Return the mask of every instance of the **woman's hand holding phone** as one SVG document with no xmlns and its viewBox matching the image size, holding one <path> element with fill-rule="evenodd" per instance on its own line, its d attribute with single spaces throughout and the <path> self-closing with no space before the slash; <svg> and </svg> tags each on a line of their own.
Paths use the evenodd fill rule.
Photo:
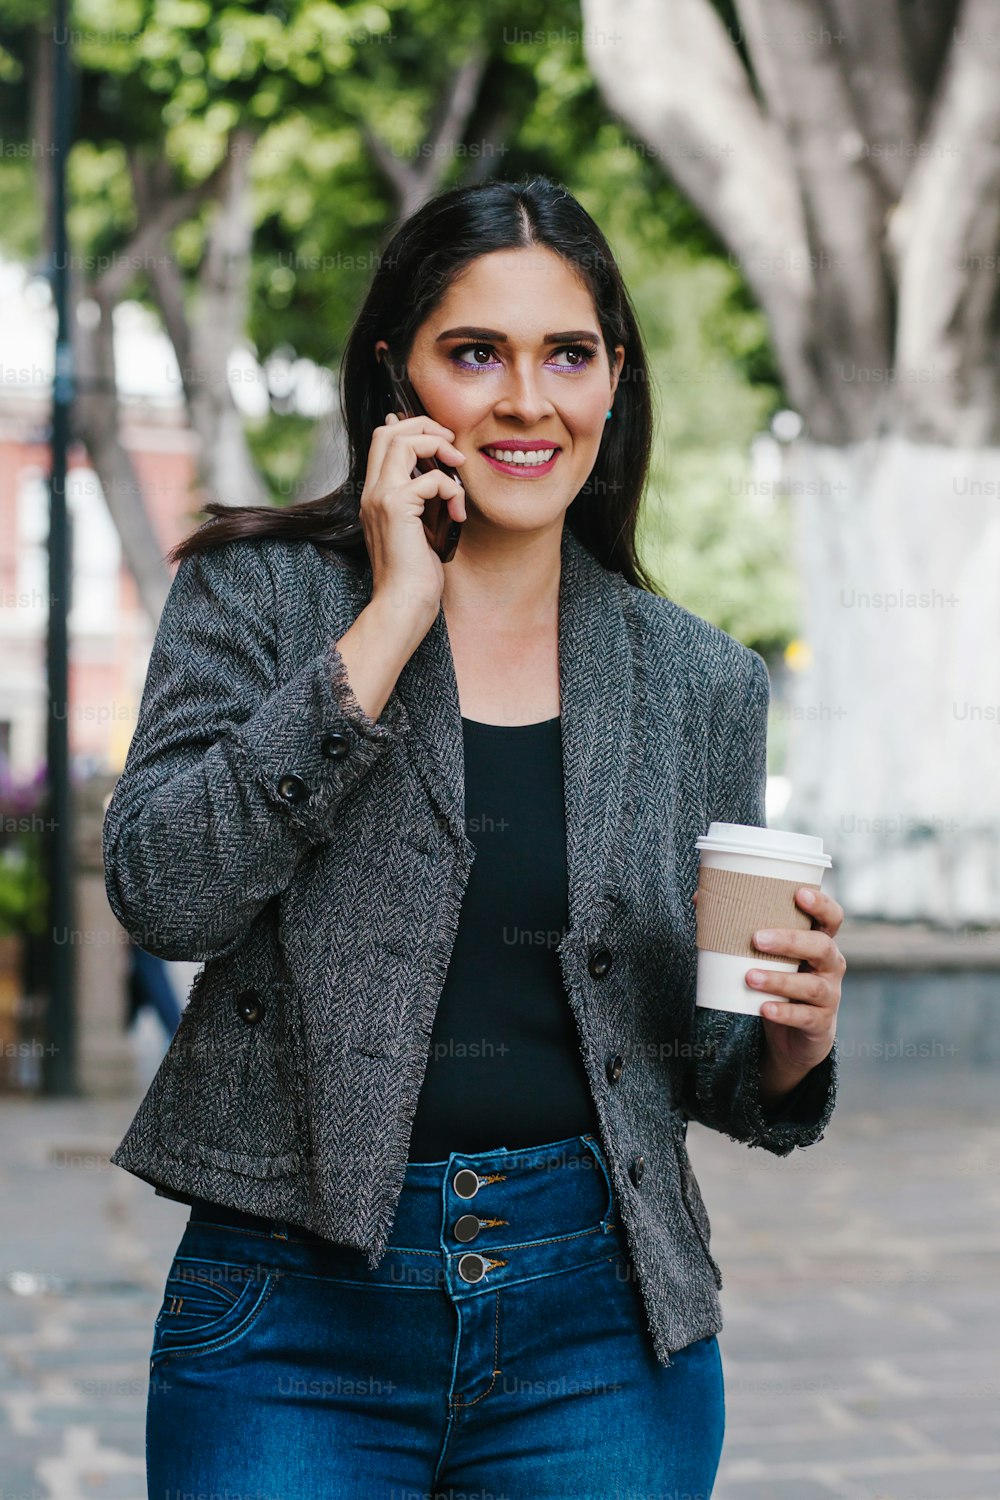
<svg viewBox="0 0 1000 1500">
<path fill-rule="evenodd" d="M 374 429 L 359 511 L 373 574 L 372 603 L 377 599 L 390 608 L 404 630 L 422 624 L 425 634 L 437 616 L 444 584 L 444 564 L 429 545 L 422 518 L 426 502 L 439 496 L 455 522 L 466 520 L 465 493 L 460 483 L 436 467 L 411 478 L 418 457 L 437 457 L 457 469 L 466 458 L 453 444 L 454 432 L 424 415 L 400 419 L 390 412 L 384 425 Z"/>
</svg>

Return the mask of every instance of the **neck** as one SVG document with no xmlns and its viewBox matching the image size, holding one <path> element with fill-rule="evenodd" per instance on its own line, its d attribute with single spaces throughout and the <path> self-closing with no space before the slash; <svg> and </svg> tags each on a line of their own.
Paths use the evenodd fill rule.
<svg viewBox="0 0 1000 1500">
<path fill-rule="evenodd" d="M 522 533 L 503 531 L 495 527 L 473 529 L 466 521 L 454 558 L 446 565 L 442 606 L 447 619 L 474 620 L 481 626 L 486 622 L 501 630 L 506 626 L 521 628 L 549 621 L 558 607 L 561 562 L 562 518 L 559 523 L 542 532 Z"/>
</svg>

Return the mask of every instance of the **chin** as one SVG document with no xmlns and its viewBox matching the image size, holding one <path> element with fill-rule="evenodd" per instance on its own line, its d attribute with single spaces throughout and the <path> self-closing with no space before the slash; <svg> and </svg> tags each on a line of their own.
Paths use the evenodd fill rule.
<svg viewBox="0 0 1000 1500">
<path fill-rule="evenodd" d="M 548 497 L 543 503 L 539 497 L 526 494 L 519 504 L 505 499 L 494 504 L 473 502 L 471 495 L 467 497 L 469 519 L 505 530 L 528 532 L 556 524 L 564 517 L 576 493 L 563 499 Z"/>
<path fill-rule="evenodd" d="M 564 515 L 566 511 L 559 511 L 551 515 L 526 514 L 522 513 L 515 515 L 499 513 L 480 512 L 475 518 L 482 527 L 505 533 L 531 535 L 557 524 Z M 470 507 L 470 521 L 472 516 Z"/>
</svg>

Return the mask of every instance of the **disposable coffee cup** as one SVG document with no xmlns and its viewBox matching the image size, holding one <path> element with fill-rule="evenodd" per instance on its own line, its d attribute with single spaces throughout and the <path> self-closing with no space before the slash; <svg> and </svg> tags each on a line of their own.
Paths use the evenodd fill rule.
<svg viewBox="0 0 1000 1500">
<path fill-rule="evenodd" d="M 750 967 L 786 972 L 797 972 L 802 959 L 776 956 L 774 952 L 758 950 L 753 943 L 753 933 L 762 929 L 811 929 L 811 917 L 795 903 L 795 892 L 802 887 L 820 890 L 824 871 L 832 866 L 831 856 L 823 852 L 821 837 L 747 825 L 712 821 L 706 834 L 695 841 L 700 854 L 697 911 L 697 959 L 696 1006 L 759 1016 L 762 1004 L 775 997 L 749 988 L 744 977 Z"/>
</svg>

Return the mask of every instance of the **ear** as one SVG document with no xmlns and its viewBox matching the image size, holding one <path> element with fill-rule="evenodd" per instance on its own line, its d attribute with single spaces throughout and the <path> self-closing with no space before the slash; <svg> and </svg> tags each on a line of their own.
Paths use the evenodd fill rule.
<svg viewBox="0 0 1000 1500">
<path fill-rule="evenodd" d="M 611 370 L 611 396 L 613 397 L 619 383 L 620 373 L 624 363 L 625 353 L 624 346 L 618 345 L 615 349 L 615 362 Z"/>
<path fill-rule="evenodd" d="M 374 351 L 377 362 L 381 362 L 383 353 L 388 350 L 388 343 L 383 339 L 376 342 Z"/>
</svg>

